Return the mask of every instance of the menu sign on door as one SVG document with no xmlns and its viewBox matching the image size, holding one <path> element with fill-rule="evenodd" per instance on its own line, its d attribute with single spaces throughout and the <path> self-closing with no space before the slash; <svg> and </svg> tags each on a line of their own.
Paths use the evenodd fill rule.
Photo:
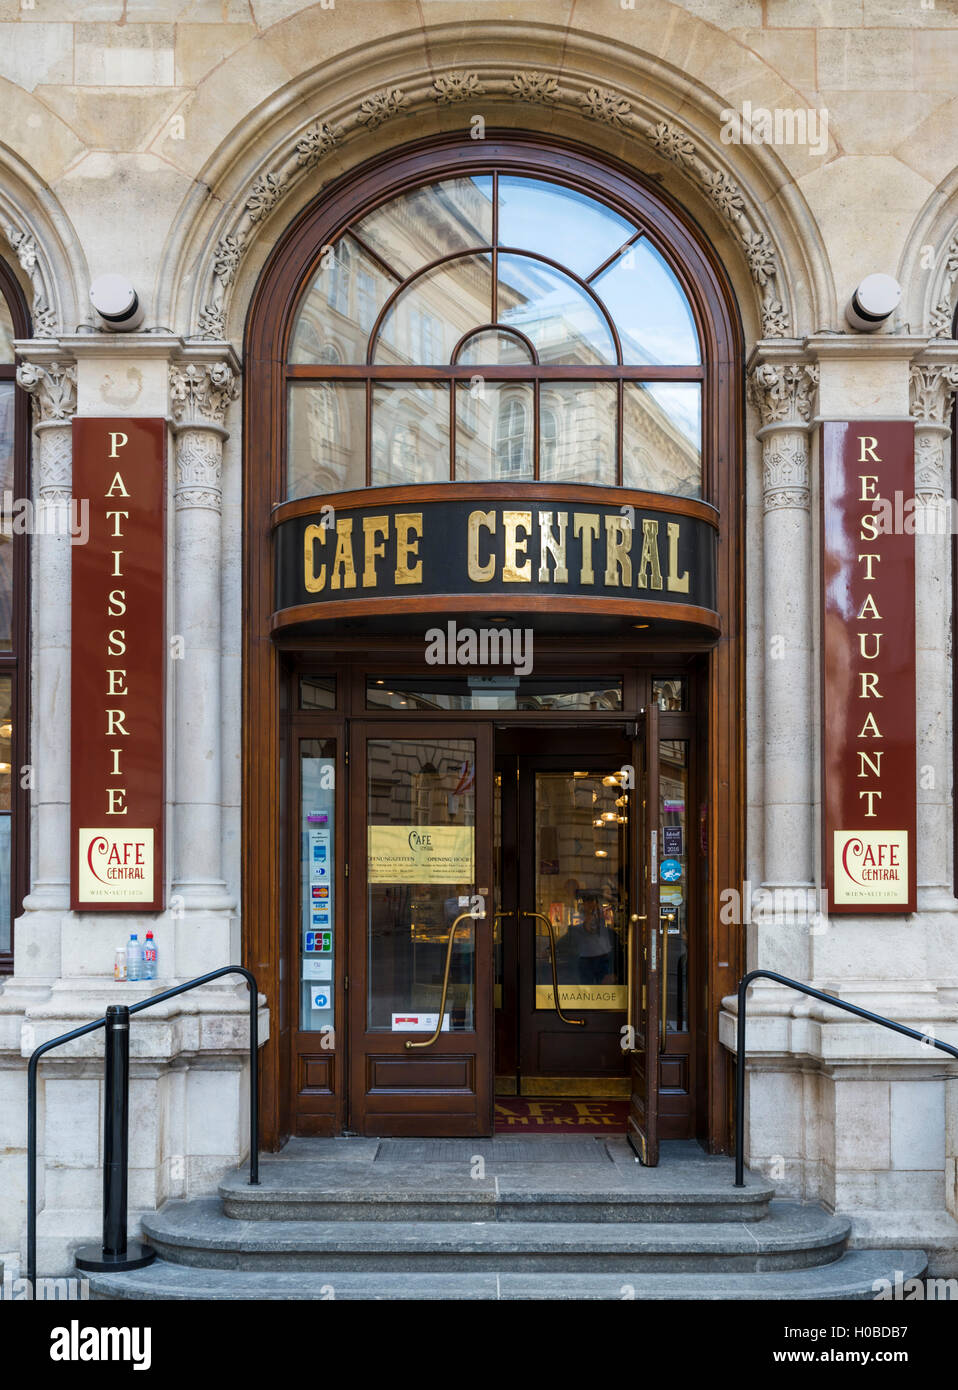
<svg viewBox="0 0 958 1390">
<path fill-rule="evenodd" d="M 163 843 L 165 618 L 165 422 L 161 419 L 76 418 L 73 423 L 73 495 L 89 500 L 89 543 L 72 549 L 71 798 L 71 908 L 77 911 L 161 910 L 164 905 Z"/>
<path fill-rule="evenodd" d="M 905 421 L 825 422 L 822 426 L 823 579 L 823 742 L 824 852 L 829 911 L 837 913 L 902 913 L 916 909 L 916 862 L 915 529 L 913 424 Z"/>
</svg>

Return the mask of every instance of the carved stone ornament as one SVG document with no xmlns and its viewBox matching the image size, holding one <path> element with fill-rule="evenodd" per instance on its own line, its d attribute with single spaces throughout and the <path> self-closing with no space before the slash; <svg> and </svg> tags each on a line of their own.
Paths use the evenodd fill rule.
<svg viewBox="0 0 958 1390">
<path fill-rule="evenodd" d="M 808 453 L 803 438 L 784 436 L 788 443 L 783 443 L 783 435 L 777 434 L 767 439 L 763 460 L 763 493 L 765 510 L 772 510 L 790 507 L 808 508 L 810 499 Z"/>
<path fill-rule="evenodd" d="M 625 121 L 632 111 L 631 103 L 623 97 L 607 89 L 593 87 L 588 90 L 584 96 L 580 98 L 580 105 L 589 117 L 615 128 L 624 128 Z"/>
<path fill-rule="evenodd" d="M 955 314 L 955 307 L 952 301 L 952 296 L 956 280 L 958 280 L 958 236 L 949 243 L 945 254 L 943 272 L 943 280 L 938 303 L 932 311 L 930 327 L 931 335 L 935 337 L 950 337 L 952 333 L 952 326 Z"/>
<path fill-rule="evenodd" d="M 370 130 L 374 130 L 390 119 L 402 113 L 411 103 L 401 88 L 395 87 L 378 92 L 361 102 L 358 120 Z"/>
<path fill-rule="evenodd" d="M 456 105 L 483 94 L 486 90 L 481 82 L 477 73 L 456 72 L 437 76 L 432 83 L 434 100 L 440 105 Z"/>
<path fill-rule="evenodd" d="M 430 75 L 406 88 L 388 87 L 366 96 L 335 125 L 329 118 L 316 120 L 307 130 L 292 137 L 286 154 L 258 173 L 245 196 L 228 202 L 241 210 L 219 236 L 207 265 L 208 288 L 200 303 L 197 328 L 200 339 L 225 338 L 229 293 L 255 227 L 268 217 L 306 171 L 313 168 L 352 131 L 376 131 L 383 123 L 434 103 L 442 108 L 460 105 L 480 96 L 531 103 L 549 108 L 560 105 L 602 125 L 646 139 L 653 150 L 698 184 L 736 234 L 753 280 L 760 290 L 764 338 L 789 337 L 792 329 L 782 272 L 773 242 L 761 223 L 761 213 L 725 169 L 716 168 L 712 152 L 701 153 L 692 135 L 675 120 L 643 117 L 624 93 L 609 88 L 577 83 L 570 77 L 563 86 L 557 74 L 537 70 L 502 71 L 495 75 L 462 70 Z"/>
<path fill-rule="evenodd" d="M 16 382 L 33 397 L 35 424 L 58 422 L 68 423 L 77 410 L 77 374 L 75 365 L 55 363 L 42 364 L 26 361 L 17 365 Z"/>
<path fill-rule="evenodd" d="M 761 363 L 753 370 L 749 383 L 749 398 L 760 414 L 763 427 L 775 424 L 794 423 L 797 430 L 805 427 L 811 417 L 812 399 L 819 380 L 819 369 L 816 363 L 791 363 L 783 364 Z"/>
<path fill-rule="evenodd" d="M 239 392 L 238 383 L 231 367 L 225 362 L 172 364 L 169 369 L 171 418 L 180 426 L 208 424 L 222 426 L 229 403 L 237 398 Z"/>
<path fill-rule="evenodd" d="M 919 423 L 945 425 L 952 407 L 952 395 L 958 387 L 958 363 L 915 365 L 910 368 L 910 413 Z"/>
<path fill-rule="evenodd" d="M 177 437 L 175 461 L 176 474 L 175 489 L 175 504 L 177 509 L 192 508 L 205 508 L 219 511 L 221 504 L 222 440 L 218 436 L 207 431 L 186 429 Z"/>
<path fill-rule="evenodd" d="M 37 338 L 56 337 L 58 329 L 56 314 L 49 301 L 36 241 L 29 233 L 7 220 L 0 220 L 0 226 L 21 267 L 30 279 L 32 290 L 31 315 L 33 336 Z"/>
</svg>

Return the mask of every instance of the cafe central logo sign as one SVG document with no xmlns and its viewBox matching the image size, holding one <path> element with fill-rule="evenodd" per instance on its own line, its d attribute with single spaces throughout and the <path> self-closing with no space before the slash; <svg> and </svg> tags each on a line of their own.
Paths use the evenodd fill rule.
<svg viewBox="0 0 958 1390">
<path fill-rule="evenodd" d="M 824 730 L 823 761 L 825 856 L 830 911 L 866 913 L 915 911 L 916 905 L 916 729 L 914 528 L 889 529 L 882 521 L 892 497 L 913 491 L 914 436 L 910 421 L 822 424 Z"/>
<path fill-rule="evenodd" d="M 77 911 L 162 910 L 163 900 L 165 481 L 165 425 L 164 420 L 76 418 L 73 425 L 74 495 L 89 501 L 89 541 L 72 549 L 71 794 L 71 907 Z"/>
<path fill-rule="evenodd" d="M 502 595 L 519 608 L 525 595 L 623 600 L 715 610 L 717 529 L 714 509 L 690 499 L 661 499 L 668 504 L 661 509 L 598 503 L 592 490 L 567 488 L 585 495 L 569 499 L 534 484 L 534 492 L 497 504 L 480 494 L 455 495 L 451 484 L 449 499 L 410 499 L 401 505 L 336 506 L 336 498 L 323 498 L 323 506 L 297 502 L 278 509 L 275 525 L 276 611 L 310 606 L 320 618 L 324 607 L 374 599 L 417 599 L 432 597 Z"/>
</svg>

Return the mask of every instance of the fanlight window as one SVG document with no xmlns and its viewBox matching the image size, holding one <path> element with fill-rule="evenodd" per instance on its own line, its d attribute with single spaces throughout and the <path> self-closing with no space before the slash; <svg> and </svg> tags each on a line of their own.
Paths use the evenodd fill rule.
<svg viewBox="0 0 958 1390">
<path fill-rule="evenodd" d="M 492 173 L 444 180 L 411 189 L 358 218 L 323 253 L 298 308 L 289 346 L 287 495 L 290 499 L 356 488 L 448 480 L 584 482 L 696 497 L 702 496 L 702 355 L 692 307 L 676 273 L 642 226 L 583 192 L 539 179 Z"/>
</svg>

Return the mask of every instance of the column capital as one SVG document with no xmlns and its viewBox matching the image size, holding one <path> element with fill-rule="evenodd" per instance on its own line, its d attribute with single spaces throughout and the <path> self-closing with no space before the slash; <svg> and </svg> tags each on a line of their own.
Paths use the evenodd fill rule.
<svg viewBox="0 0 958 1390">
<path fill-rule="evenodd" d="M 808 430 L 812 418 L 814 399 L 819 380 L 819 370 L 817 364 L 808 360 L 800 349 L 765 351 L 760 344 L 749 361 L 748 390 L 750 402 L 759 413 L 763 430 L 775 429 Z"/>
<path fill-rule="evenodd" d="M 910 412 L 918 427 L 940 427 L 944 430 L 948 430 L 953 395 L 958 388 L 958 360 L 946 361 L 919 361 L 911 366 L 909 374 L 909 390 Z"/>
<path fill-rule="evenodd" d="M 17 384 L 33 397 L 34 425 L 69 424 L 77 410 L 77 371 L 75 363 L 65 360 L 27 360 L 18 362 L 16 374 Z"/>
<path fill-rule="evenodd" d="M 211 429 L 225 436 L 224 424 L 228 407 L 239 395 L 240 365 L 230 344 L 205 343 L 201 346 L 183 345 L 176 353 L 169 367 L 170 409 L 174 430 Z"/>
</svg>

